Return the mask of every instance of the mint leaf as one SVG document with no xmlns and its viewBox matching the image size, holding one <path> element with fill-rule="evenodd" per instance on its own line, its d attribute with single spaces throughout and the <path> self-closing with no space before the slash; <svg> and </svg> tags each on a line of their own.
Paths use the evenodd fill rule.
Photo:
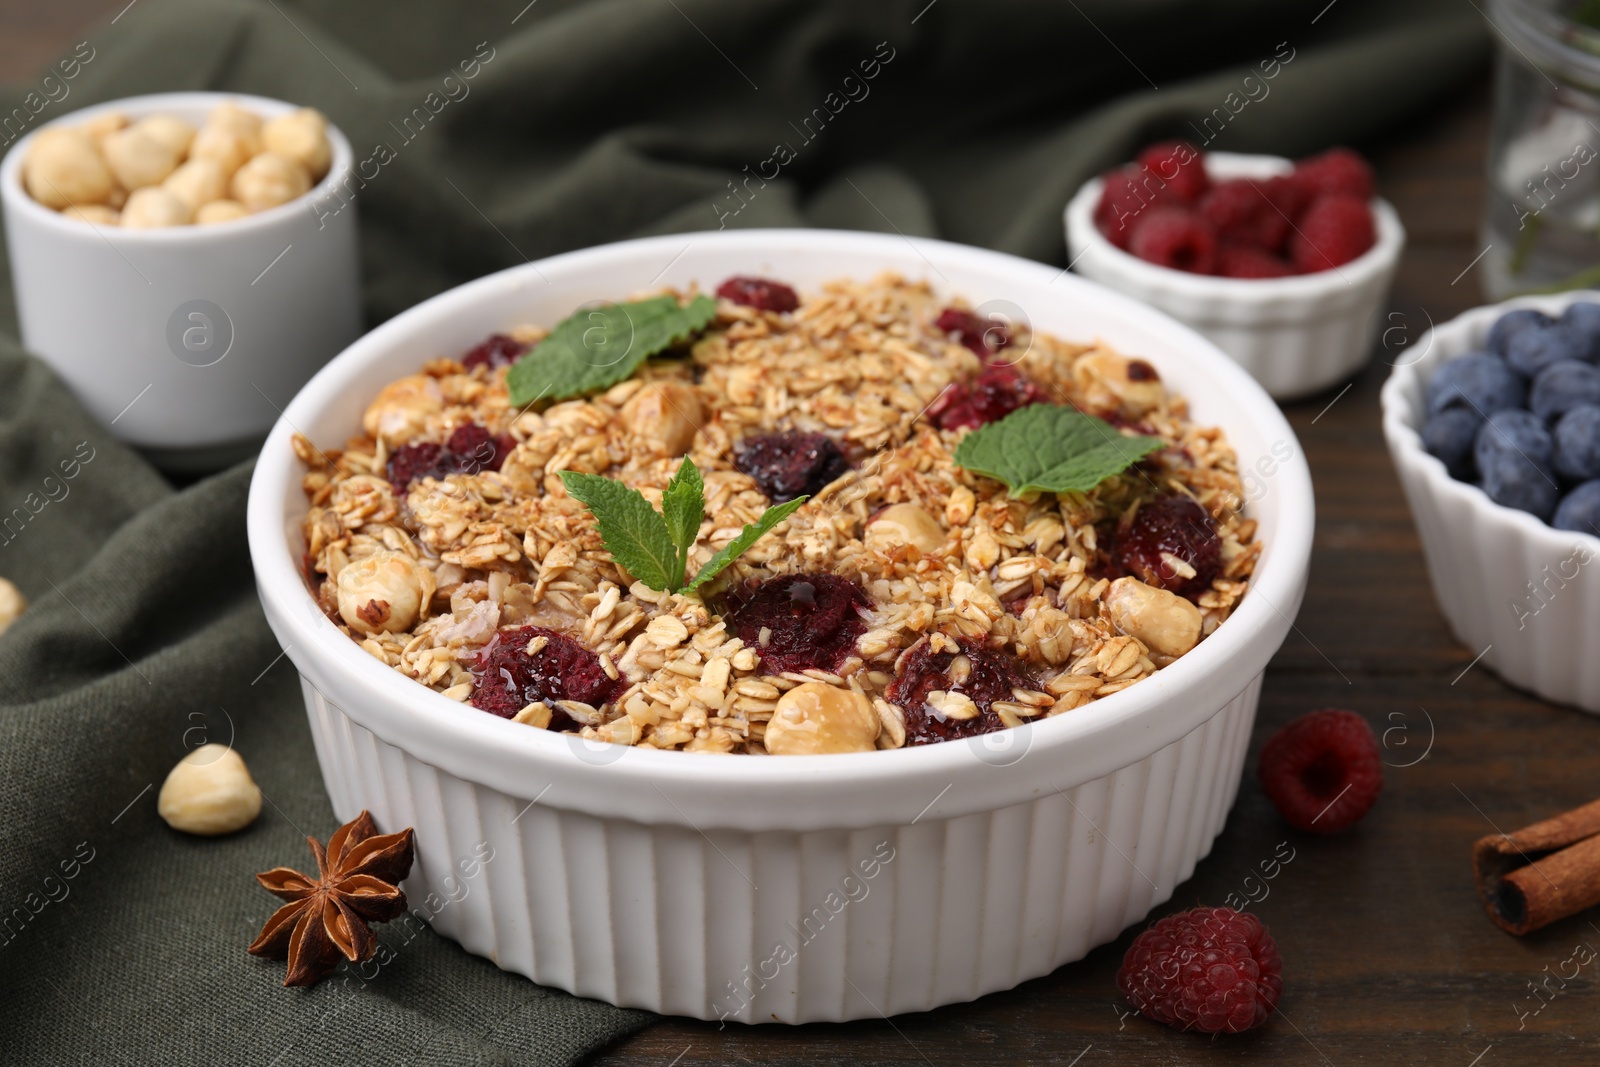
<svg viewBox="0 0 1600 1067">
<path fill-rule="evenodd" d="M 1105 421 L 1067 406 L 1036 404 L 1015 411 L 999 421 L 973 430 L 962 439 L 953 456 L 959 466 L 1004 482 L 1016 498 L 1030 491 L 1061 492 L 1085 492 L 1167 445 L 1161 438 L 1124 434 Z"/>
<path fill-rule="evenodd" d="M 517 361 L 506 375 L 511 404 L 520 408 L 540 399 L 560 400 L 578 396 L 627 380 L 644 361 L 703 330 L 716 316 L 716 302 L 702 293 L 682 307 L 671 294 L 639 301 L 580 309 L 558 324 L 544 340 Z"/>
<path fill-rule="evenodd" d="M 691 592 L 713 578 L 756 543 L 760 538 L 804 504 L 809 497 L 801 496 L 780 505 L 768 507 L 756 522 L 745 525 L 741 532 L 702 567 L 693 580 L 689 582 L 684 591 Z"/>
<path fill-rule="evenodd" d="M 671 591 L 681 585 L 682 562 L 663 518 L 638 491 L 618 481 L 597 475 L 564 470 L 559 474 L 569 494 L 587 506 L 596 519 L 601 537 L 616 563 L 636 579 L 655 589 Z"/>
<path fill-rule="evenodd" d="M 677 472 L 663 493 L 662 509 L 668 533 L 677 550 L 677 564 L 671 575 L 674 589 L 683 585 L 689 549 L 695 544 L 704 514 L 704 485 L 702 477 L 694 463 L 685 455 Z"/>
</svg>

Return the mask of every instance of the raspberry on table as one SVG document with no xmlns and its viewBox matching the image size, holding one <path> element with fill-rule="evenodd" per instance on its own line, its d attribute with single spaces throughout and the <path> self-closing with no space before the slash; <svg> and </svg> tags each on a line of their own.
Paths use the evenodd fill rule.
<svg viewBox="0 0 1600 1067">
<path fill-rule="evenodd" d="M 717 296 L 737 304 L 763 311 L 783 313 L 794 311 L 799 305 L 798 295 L 794 289 L 782 283 L 766 279 L 744 276 L 734 276 L 722 283 L 716 291 Z"/>
<path fill-rule="evenodd" d="M 1198 907 L 1164 917 L 1134 938 L 1117 973 L 1118 989 L 1143 1016 L 1173 1028 L 1208 1033 L 1239 1033 L 1261 1025 L 1274 1012 L 1282 990 L 1282 962 L 1270 931 L 1254 916 L 1224 907 Z"/>
<path fill-rule="evenodd" d="M 1300 161 L 1294 168 L 1292 178 L 1305 189 L 1310 197 L 1335 194 L 1351 195 L 1365 201 L 1373 197 L 1375 189 L 1375 178 L 1371 167 L 1362 156 L 1348 148 L 1337 147 Z"/>
<path fill-rule="evenodd" d="M 1249 279 L 1259 279 L 1292 276 L 1293 271 L 1287 262 L 1279 257 L 1255 247 L 1224 242 L 1219 248 L 1216 274 L 1226 277 Z"/>
<path fill-rule="evenodd" d="M 965 427 L 979 427 L 1000 419 L 1016 410 L 1044 400 L 1044 391 L 1037 383 L 1010 365 L 987 365 L 974 377 L 950 384 L 927 410 L 928 417 L 941 429 L 953 430 Z"/>
<path fill-rule="evenodd" d="M 1365 199 L 1345 194 L 1323 195 L 1310 204 L 1296 224 L 1296 231 L 1289 240 L 1290 259 L 1299 270 L 1307 273 L 1333 269 L 1358 258 L 1373 247 L 1376 238 L 1371 209 Z"/>
<path fill-rule="evenodd" d="M 773 503 L 783 503 L 801 496 L 813 495 L 847 471 L 850 465 L 836 442 L 826 434 L 797 431 L 780 431 L 742 439 L 736 451 L 734 461 L 736 468 L 752 478 Z"/>
<path fill-rule="evenodd" d="M 461 361 L 468 370 L 482 365 L 492 371 L 498 367 L 510 365 L 529 349 L 530 345 L 500 333 L 496 333 L 491 335 L 463 355 Z"/>
<path fill-rule="evenodd" d="M 1128 249 L 1136 256 L 1157 265 L 1198 274 L 1210 274 L 1215 271 L 1217 259 L 1217 239 L 1214 229 L 1194 211 L 1180 207 L 1158 207 L 1150 210 L 1135 225 Z"/>
<path fill-rule="evenodd" d="M 604 670 L 597 655 L 572 638 L 543 626 L 527 626 L 498 632 L 478 654 L 473 667 L 474 688 L 471 700 L 472 706 L 504 718 L 512 718 L 529 703 L 544 702 L 551 707 L 550 731 L 578 730 L 578 724 L 556 702 L 571 699 L 598 708 L 619 696 L 628 684 L 621 678 L 612 679 Z M 529 652 L 540 637 L 544 639 L 537 651 Z"/>
<path fill-rule="evenodd" d="M 831 574 L 788 574 L 767 580 L 746 593 L 731 596 L 733 603 L 726 615 L 728 629 L 759 654 L 764 672 L 775 674 L 816 669 L 832 673 L 840 668 L 855 648 L 856 641 L 867 628 L 862 616 L 872 603 L 860 586 L 846 577 Z"/>
<path fill-rule="evenodd" d="M 1355 712 L 1341 709 L 1321 709 L 1304 714 L 1272 735 L 1261 750 L 1257 774 L 1267 796 L 1290 825 L 1307 833 L 1332 834 L 1349 828 L 1365 816 L 1375 802 L 1382 788 L 1382 765 L 1377 740 L 1365 719 Z"/>
<path fill-rule="evenodd" d="M 1177 197 L 1187 202 L 1193 203 L 1209 188 L 1210 184 L 1203 156 L 1195 146 L 1186 140 L 1153 143 L 1139 153 L 1136 162 L 1164 181 Z"/>
</svg>

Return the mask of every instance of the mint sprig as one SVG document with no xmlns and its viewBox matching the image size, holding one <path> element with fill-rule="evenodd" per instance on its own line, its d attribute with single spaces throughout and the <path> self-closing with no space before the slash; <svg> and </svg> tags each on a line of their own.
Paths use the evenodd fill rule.
<svg viewBox="0 0 1600 1067">
<path fill-rule="evenodd" d="M 746 524 L 739 534 L 704 565 L 686 584 L 688 553 L 696 541 L 704 516 L 704 483 L 698 468 L 686 456 L 662 496 L 662 511 L 656 511 L 638 490 L 604 476 L 565 470 L 559 474 L 569 494 L 587 506 L 595 518 L 603 541 L 618 565 L 651 588 L 668 592 L 693 592 L 713 578 L 809 499 L 803 496 L 767 509 L 756 522 Z"/>
<path fill-rule="evenodd" d="M 701 293 L 684 306 L 672 295 L 582 309 L 558 323 L 548 336 L 513 365 L 506 376 L 511 403 L 519 408 L 540 399 L 559 400 L 580 396 L 613 385 L 630 377 L 646 359 L 686 340 L 703 330 L 716 316 L 716 301 Z"/>
<path fill-rule="evenodd" d="M 1037 404 L 1019 409 L 1004 418 L 968 433 L 958 445 L 953 456 L 955 464 L 1006 483 L 1014 499 L 1031 491 L 1060 492 L 1086 492 L 1167 445 L 1162 438 L 1124 434 L 1105 421 L 1067 406 Z"/>
</svg>

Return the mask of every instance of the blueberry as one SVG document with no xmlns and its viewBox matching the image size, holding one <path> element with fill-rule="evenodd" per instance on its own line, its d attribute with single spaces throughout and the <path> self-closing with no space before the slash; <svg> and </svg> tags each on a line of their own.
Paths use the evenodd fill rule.
<svg viewBox="0 0 1600 1067">
<path fill-rule="evenodd" d="M 1553 321 L 1549 316 L 1535 309 L 1526 308 L 1509 311 L 1500 316 L 1492 326 L 1485 343 L 1486 350 L 1503 357 L 1507 355 L 1507 346 L 1512 336 L 1529 326 L 1547 326 Z"/>
<path fill-rule="evenodd" d="M 1562 499 L 1554 514 L 1552 525 L 1558 529 L 1600 535 L 1600 480 L 1591 480 L 1577 486 Z"/>
<path fill-rule="evenodd" d="M 1547 420 L 1554 420 L 1575 406 L 1600 403 L 1600 368 L 1586 362 L 1574 360 L 1562 360 L 1547 366 L 1534 378 L 1528 397 L 1528 406 L 1534 413 Z"/>
<path fill-rule="evenodd" d="M 1579 301 L 1568 306 L 1561 318 L 1561 322 L 1580 335 L 1586 340 L 1588 347 L 1587 359 L 1592 362 L 1600 359 L 1600 302 L 1590 301 Z"/>
<path fill-rule="evenodd" d="M 1532 325 L 1515 332 L 1506 343 L 1506 360 L 1513 369 L 1530 378 L 1552 363 L 1566 359 L 1586 359 L 1589 353 L 1588 339 L 1571 326 L 1559 322 L 1544 326 Z"/>
<path fill-rule="evenodd" d="M 1431 414 L 1448 408 L 1461 407 L 1477 411 L 1483 418 L 1498 410 L 1523 407 L 1527 388 L 1524 379 L 1499 358 L 1487 353 L 1477 352 L 1467 354 L 1447 362 L 1436 371 L 1426 385 L 1426 409 Z"/>
<path fill-rule="evenodd" d="M 1451 476 L 1459 480 L 1472 481 L 1476 478 L 1473 456 L 1475 438 L 1485 418 L 1470 407 L 1446 408 L 1428 417 L 1423 429 L 1422 438 L 1426 450 L 1444 463 Z"/>
<path fill-rule="evenodd" d="M 1600 478 L 1600 405 L 1584 404 L 1572 408 L 1555 423 L 1552 434 L 1554 443 L 1553 464 L 1559 475 L 1574 481 L 1587 481 Z"/>
<path fill-rule="evenodd" d="M 1484 491 L 1497 503 L 1531 513 L 1541 518 L 1549 518 L 1560 494 L 1550 462 L 1552 440 L 1541 419 L 1526 410 L 1503 410 L 1491 415 L 1480 430 L 1475 442 L 1474 457 Z"/>
</svg>

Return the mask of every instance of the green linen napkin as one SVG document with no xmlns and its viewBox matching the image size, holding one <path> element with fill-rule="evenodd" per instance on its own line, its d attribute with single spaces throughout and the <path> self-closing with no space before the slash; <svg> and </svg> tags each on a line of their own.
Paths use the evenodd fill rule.
<svg viewBox="0 0 1600 1067">
<path fill-rule="evenodd" d="M 641 234 L 752 225 L 820 225 L 941 236 L 1063 263 L 1060 209 L 1080 181 L 1158 134 L 1210 138 L 1214 148 L 1302 153 L 1396 128 L 1481 68 L 1487 38 L 1471 8 L 1452 4 L 1281 5 L 1262 0 L 1198 3 L 913 0 L 883 4 L 524 0 L 464 7 L 437 2 L 146 0 L 87 33 L 74 78 L 22 87 L 0 99 L 0 117 L 49 97 L 36 122 L 115 96 L 176 89 L 229 89 L 316 105 L 348 134 L 364 167 L 359 195 L 370 323 L 473 276 L 563 250 Z M 310 991 L 281 989 L 282 967 L 243 953 L 276 902 L 253 883 L 255 871 L 310 862 L 303 837 L 333 830 L 293 672 L 262 621 L 243 535 L 248 464 L 177 491 L 80 409 L 52 375 L 18 348 L 8 277 L 0 282 L 0 568 L 34 603 L 0 642 L 0 1042 L 9 1062 L 407 1062 L 571 1064 L 651 1018 L 543 989 L 417 928 L 379 927 L 392 959 L 376 970 L 344 971 Z M 155 814 L 155 793 L 171 764 L 201 741 L 233 743 L 270 799 L 255 826 L 230 838 L 203 841 L 171 832 Z"/>
</svg>

